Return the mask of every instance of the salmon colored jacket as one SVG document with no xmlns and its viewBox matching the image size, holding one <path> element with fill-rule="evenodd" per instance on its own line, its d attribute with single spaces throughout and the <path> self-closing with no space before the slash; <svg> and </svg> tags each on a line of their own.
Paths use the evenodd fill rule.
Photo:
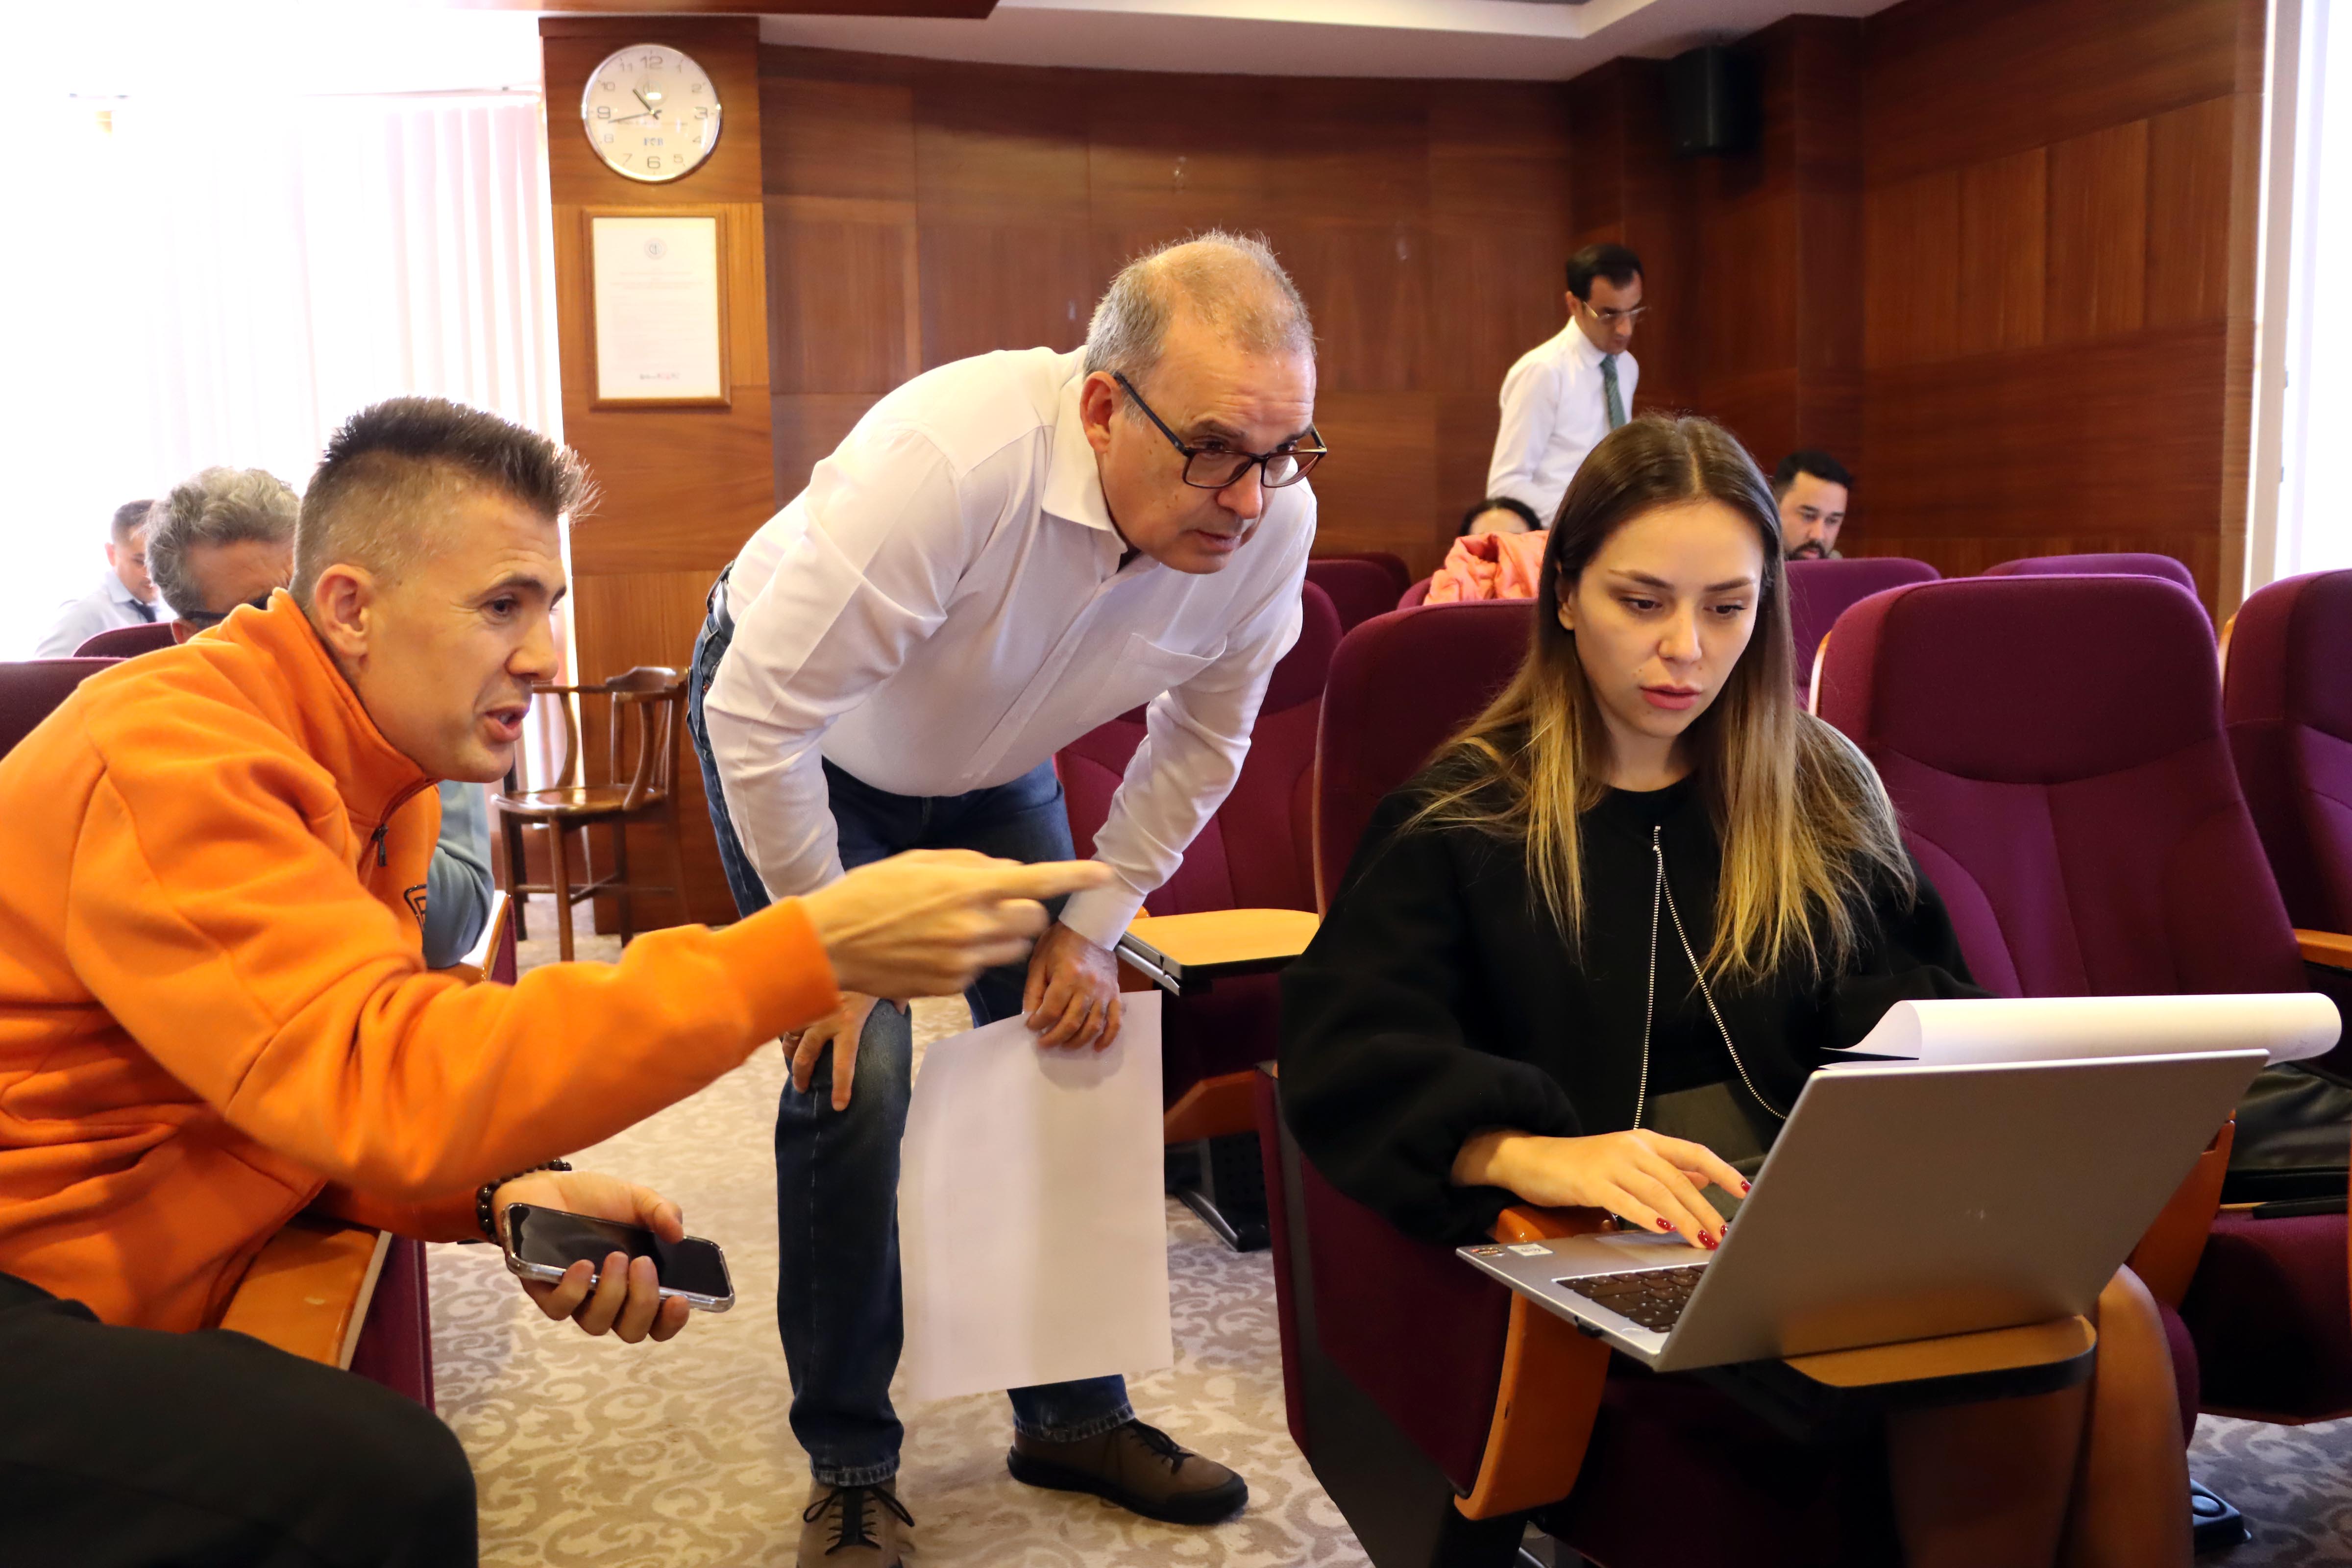
<svg viewBox="0 0 2352 1568">
<path fill-rule="evenodd" d="M 1549 534 L 1541 530 L 1515 534 L 1480 534 L 1457 538 L 1433 578 L 1425 603 L 1432 604 L 1535 597 Z"/>
<path fill-rule="evenodd" d="M 509 987 L 425 970 L 419 943 L 424 891 L 440 814 L 433 782 L 380 734 L 291 596 L 282 593 L 184 645 L 149 653 L 89 679 L 0 764 L 0 1271 L 89 1305 L 105 1322 L 189 1331 L 216 1322 L 255 1253 L 293 1215 L 313 1206 L 430 1240 L 474 1234 L 471 1192 L 483 1183 L 602 1140 L 732 1070 L 765 1040 L 822 1016 L 838 1002 L 829 963 L 801 905 L 787 901 L 719 931 L 690 925 L 640 936 L 617 963 L 540 968 Z"/>
</svg>

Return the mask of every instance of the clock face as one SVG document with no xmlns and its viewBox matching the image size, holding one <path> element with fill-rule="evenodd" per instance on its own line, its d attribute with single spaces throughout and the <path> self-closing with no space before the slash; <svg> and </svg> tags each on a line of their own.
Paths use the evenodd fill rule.
<svg viewBox="0 0 2352 1568">
<path fill-rule="evenodd" d="M 655 184 L 677 179 L 698 166 L 714 149 L 720 129 L 720 107 L 714 85 L 698 63 L 678 49 L 665 46 L 641 44 L 614 52 L 592 71 L 583 96 L 581 115 L 591 145 L 608 166 L 625 176 Z"/>
</svg>

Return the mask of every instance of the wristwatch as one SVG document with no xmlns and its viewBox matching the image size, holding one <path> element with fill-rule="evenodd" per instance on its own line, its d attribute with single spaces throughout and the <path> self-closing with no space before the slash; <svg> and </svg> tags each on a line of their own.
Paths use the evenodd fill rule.
<svg viewBox="0 0 2352 1568">
<path fill-rule="evenodd" d="M 521 1176 L 542 1172 L 567 1173 L 574 1169 L 567 1160 L 556 1159 L 496 1179 L 482 1185 L 477 1193 L 477 1220 L 483 1240 L 498 1245 L 501 1241 L 496 1231 L 494 1200 L 496 1191 L 506 1184 Z"/>
</svg>

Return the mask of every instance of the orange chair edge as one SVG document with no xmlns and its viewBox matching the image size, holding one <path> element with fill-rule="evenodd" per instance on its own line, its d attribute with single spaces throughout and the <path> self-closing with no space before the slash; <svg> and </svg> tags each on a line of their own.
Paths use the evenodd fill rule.
<svg viewBox="0 0 2352 1568">
<path fill-rule="evenodd" d="M 1558 1500 L 1572 1490 L 1586 1453 L 1604 1386 L 1611 1353 L 1605 1342 L 1585 1335 L 1564 1320 L 1515 1294 L 1511 1301 L 1502 1373 L 1480 1469 L 1469 1497 L 1456 1500 L 1457 1509 L 1468 1519 L 1492 1519 Z M 1607 1216 L 1600 1210 L 1513 1207 L 1505 1210 L 1491 1232 L 1498 1242 L 1515 1243 L 1588 1233 L 1601 1228 Z"/>
</svg>

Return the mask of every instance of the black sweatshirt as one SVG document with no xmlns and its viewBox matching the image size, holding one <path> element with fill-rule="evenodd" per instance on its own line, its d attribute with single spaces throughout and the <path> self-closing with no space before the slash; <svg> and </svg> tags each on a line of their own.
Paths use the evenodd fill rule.
<svg viewBox="0 0 2352 1568">
<path fill-rule="evenodd" d="M 1669 892 L 1693 951 L 1703 963 L 1712 942 L 1720 847 L 1696 777 L 1654 793 L 1610 792 L 1580 822 L 1585 932 L 1580 954 L 1569 946 L 1529 881 L 1522 848 L 1471 828 L 1424 825 L 1399 833 L 1427 796 L 1419 779 L 1381 802 L 1318 934 L 1282 977 L 1281 1100 L 1302 1152 L 1335 1186 L 1417 1237 L 1456 1244 L 1483 1237 L 1512 1195 L 1496 1187 L 1458 1188 L 1448 1177 L 1462 1143 L 1480 1131 L 1505 1128 L 1551 1137 L 1621 1131 L 1634 1123 L 1656 873 L 1652 829 L 1664 848 Z M 1835 976 L 1779 978 L 1758 988 L 1714 984 L 1717 1005 L 1757 1091 L 1775 1111 L 1786 1112 L 1826 1050 L 1857 1044 L 1896 1000 L 1984 994 L 1972 984 L 1941 901 L 1922 876 L 1915 903 L 1890 886 L 1874 900 L 1861 952 Z M 1648 1095 L 1737 1079 L 1668 915 L 1661 911 Z"/>
</svg>

